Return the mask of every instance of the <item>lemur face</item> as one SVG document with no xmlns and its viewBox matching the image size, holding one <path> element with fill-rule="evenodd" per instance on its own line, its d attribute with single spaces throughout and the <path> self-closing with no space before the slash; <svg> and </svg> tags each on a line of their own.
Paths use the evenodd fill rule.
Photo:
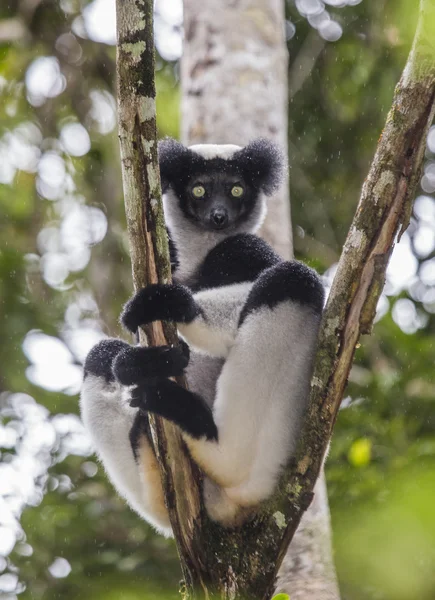
<svg viewBox="0 0 435 600">
<path fill-rule="evenodd" d="M 238 230 L 239 225 L 261 214 L 265 196 L 274 192 L 282 181 L 283 167 L 282 155 L 276 146 L 266 140 L 256 140 L 244 148 L 230 145 L 200 145 L 187 148 L 173 140 L 167 139 L 159 143 L 160 168 L 163 192 L 168 195 L 172 192 L 171 201 L 177 202 L 186 218 L 202 229 L 231 233 Z"/>
<path fill-rule="evenodd" d="M 259 191 L 247 182 L 242 175 L 234 169 L 225 169 L 226 164 L 218 165 L 212 170 L 193 173 L 177 191 L 181 207 L 188 218 L 199 223 L 204 228 L 214 230 L 223 230 L 236 226 L 239 221 L 246 219 L 258 201 Z"/>
</svg>

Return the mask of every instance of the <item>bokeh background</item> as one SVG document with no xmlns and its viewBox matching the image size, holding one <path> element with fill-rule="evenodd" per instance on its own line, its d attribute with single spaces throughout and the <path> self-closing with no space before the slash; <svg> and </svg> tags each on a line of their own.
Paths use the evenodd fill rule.
<svg viewBox="0 0 435 600">
<path fill-rule="evenodd" d="M 121 305 L 132 290 L 121 187 L 114 96 L 115 24 L 114 0 L 9 0 L 0 7 L 0 599 L 133 600 L 176 599 L 180 574 L 173 542 L 159 537 L 118 499 L 95 458 L 77 414 L 82 361 L 90 347 L 105 335 L 121 335 L 117 321 Z M 428 135 L 425 167 L 410 227 L 393 254 L 373 336 L 361 340 L 326 465 L 338 575 L 344 600 L 429 600 L 435 598 L 435 223 L 435 127 Z M 324 273 L 326 283 L 331 280 L 350 221 L 414 33 L 418 3 L 407 0 L 288 0 L 286 28 L 289 52 L 289 135 L 292 209 L 296 255 Z M 182 0 L 156 0 L 157 83 L 159 136 L 177 136 L 179 129 L 179 61 L 182 45 Z"/>
</svg>

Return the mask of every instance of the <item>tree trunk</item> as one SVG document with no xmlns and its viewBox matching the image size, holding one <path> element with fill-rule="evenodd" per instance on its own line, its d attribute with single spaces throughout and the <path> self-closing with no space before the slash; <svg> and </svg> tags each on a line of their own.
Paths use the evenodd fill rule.
<svg viewBox="0 0 435 600">
<path fill-rule="evenodd" d="M 202 143 L 230 143 L 244 145 L 255 138 L 264 137 L 275 140 L 286 152 L 287 142 L 288 83 L 287 78 L 288 58 L 284 35 L 284 6 L 282 0 L 221 0 L 218 5 L 212 0 L 184 0 L 184 26 L 185 32 L 181 71 L 182 93 L 182 141 L 189 144 Z M 285 258 L 292 256 L 292 242 L 288 186 L 284 185 L 279 194 L 269 200 L 270 211 L 260 234 Z"/>
<path fill-rule="evenodd" d="M 284 33 L 285 25 L 283 0 L 246 0 L 242 2 L 222 0 L 217 11 L 215 0 L 184 0 L 184 19 L 185 35 L 181 71 L 182 93 L 182 137 L 184 143 L 231 143 L 242 145 L 257 137 L 264 136 L 277 142 L 283 149 L 287 150 L 288 86 L 288 59 Z M 332 557 L 329 511 L 324 476 L 321 477 L 315 499 L 305 515 L 285 558 L 279 577 L 277 589 L 291 593 L 291 599 L 336 600 L 339 596 Z M 267 219 L 260 233 L 285 259 L 293 255 L 288 184 L 284 185 L 276 196 L 270 199 Z"/>
</svg>

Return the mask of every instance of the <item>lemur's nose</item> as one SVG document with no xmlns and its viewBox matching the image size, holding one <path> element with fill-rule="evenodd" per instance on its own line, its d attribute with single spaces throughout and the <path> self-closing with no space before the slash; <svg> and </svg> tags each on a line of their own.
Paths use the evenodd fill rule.
<svg viewBox="0 0 435 600">
<path fill-rule="evenodd" d="M 219 209 L 215 209 L 211 214 L 211 220 L 212 224 L 216 229 L 220 229 L 226 226 L 228 222 L 228 214 L 226 210 L 221 208 Z"/>
</svg>

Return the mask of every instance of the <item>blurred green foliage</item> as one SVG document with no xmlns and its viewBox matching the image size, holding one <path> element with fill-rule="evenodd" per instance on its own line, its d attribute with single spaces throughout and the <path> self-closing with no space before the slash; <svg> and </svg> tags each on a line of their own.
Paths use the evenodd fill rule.
<svg viewBox="0 0 435 600">
<path fill-rule="evenodd" d="M 37 2 L 11 2 L 0 6 L 0 283 L 1 318 L 0 323 L 0 436 L 1 466 L 8 467 L 28 442 L 13 404 L 13 394 L 26 393 L 49 410 L 46 423 L 56 424 L 56 415 L 78 413 L 76 389 L 57 391 L 43 388 L 30 374 L 22 343 L 32 329 L 60 339 L 70 349 L 72 367 L 82 359 L 70 335 L 90 329 L 96 333 L 120 334 L 117 321 L 120 306 L 132 290 L 125 232 L 117 140 L 114 119 L 114 46 L 96 41 L 84 32 L 82 15 L 88 3 L 71 0 Z M 416 249 L 422 215 L 415 215 L 408 238 L 417 264 L 414 280 L 390 293 L 384 315 L 359 348 L 329 456 L 327 470 L 337 566 L 344 600 L 428 600 L 435 597 L 435 514 L 433 507 L 435 460 L 434 306 L 424 299 L 435 284 L 421 282 L 422 268 L 435 257 L 434 248 L 425 253 Z M 324 272 L 337 260 L 399 76 L 407 55 L 415 26 L 417 3 L 363 0 L 359 5 L 329 10 L 344 28 L 340 41 L 323 41 L 291 1 L 287 4 L 288 18 L 297 28 L 289 41 L 290 65 L 289 145 L 290 149 L 292 211 L 297 255 Z M 180 573 L 173 542 L 159 537 L 124 505 L 90 457 L 67 444 L 72 432 L 57 425 L 55 442 L 40 452 L 45 466 L 34 478 L 39 491 L 21 515 L 22 532 L 12 552 L 0 562 L 0 587 L 9 585 L 5 575 L 19 576 L 23 599 L 43 600 L 64 599 L 122 600 L 176 598 Z M 160 135 L 178 135 L 178 65 L 157 57 L 158 123 Z M 99 208 L 107 221 L 107 233 L 97 245 L 90 240 L 79 251 L 92 246 L 92 259 L 79 262 L 65 224 L 74 212 L 87 207 Z M 47 64 L 53 80 L 43 99 L 32 97 L 29 74 L 36 58 L 55 57 Z M 62 142 L 66 124 L 81 124 L 91 141 L 88 151 L 74 150 L 70 140 Z M 417 324 L 412 332 L 394 315 L 399 301 L 410 300 Z M 56 571 L 53 566 L 58 558 L 67 559 L 71 572 Z M 15 498 L 16 516 L 21 514 L 17 491 L 4 498 Z M 3 432 L 16 431 L 16 442 L 10 443 Z M 52 186 L 57 169 L 62 171 L 61 183 Z M 53 266 L 67 269 L 63 280 Z M 0 505 L 0 527 L 5 513 Z M 428 164 L 434 158 L 428 149 Z"/>
</svg>

